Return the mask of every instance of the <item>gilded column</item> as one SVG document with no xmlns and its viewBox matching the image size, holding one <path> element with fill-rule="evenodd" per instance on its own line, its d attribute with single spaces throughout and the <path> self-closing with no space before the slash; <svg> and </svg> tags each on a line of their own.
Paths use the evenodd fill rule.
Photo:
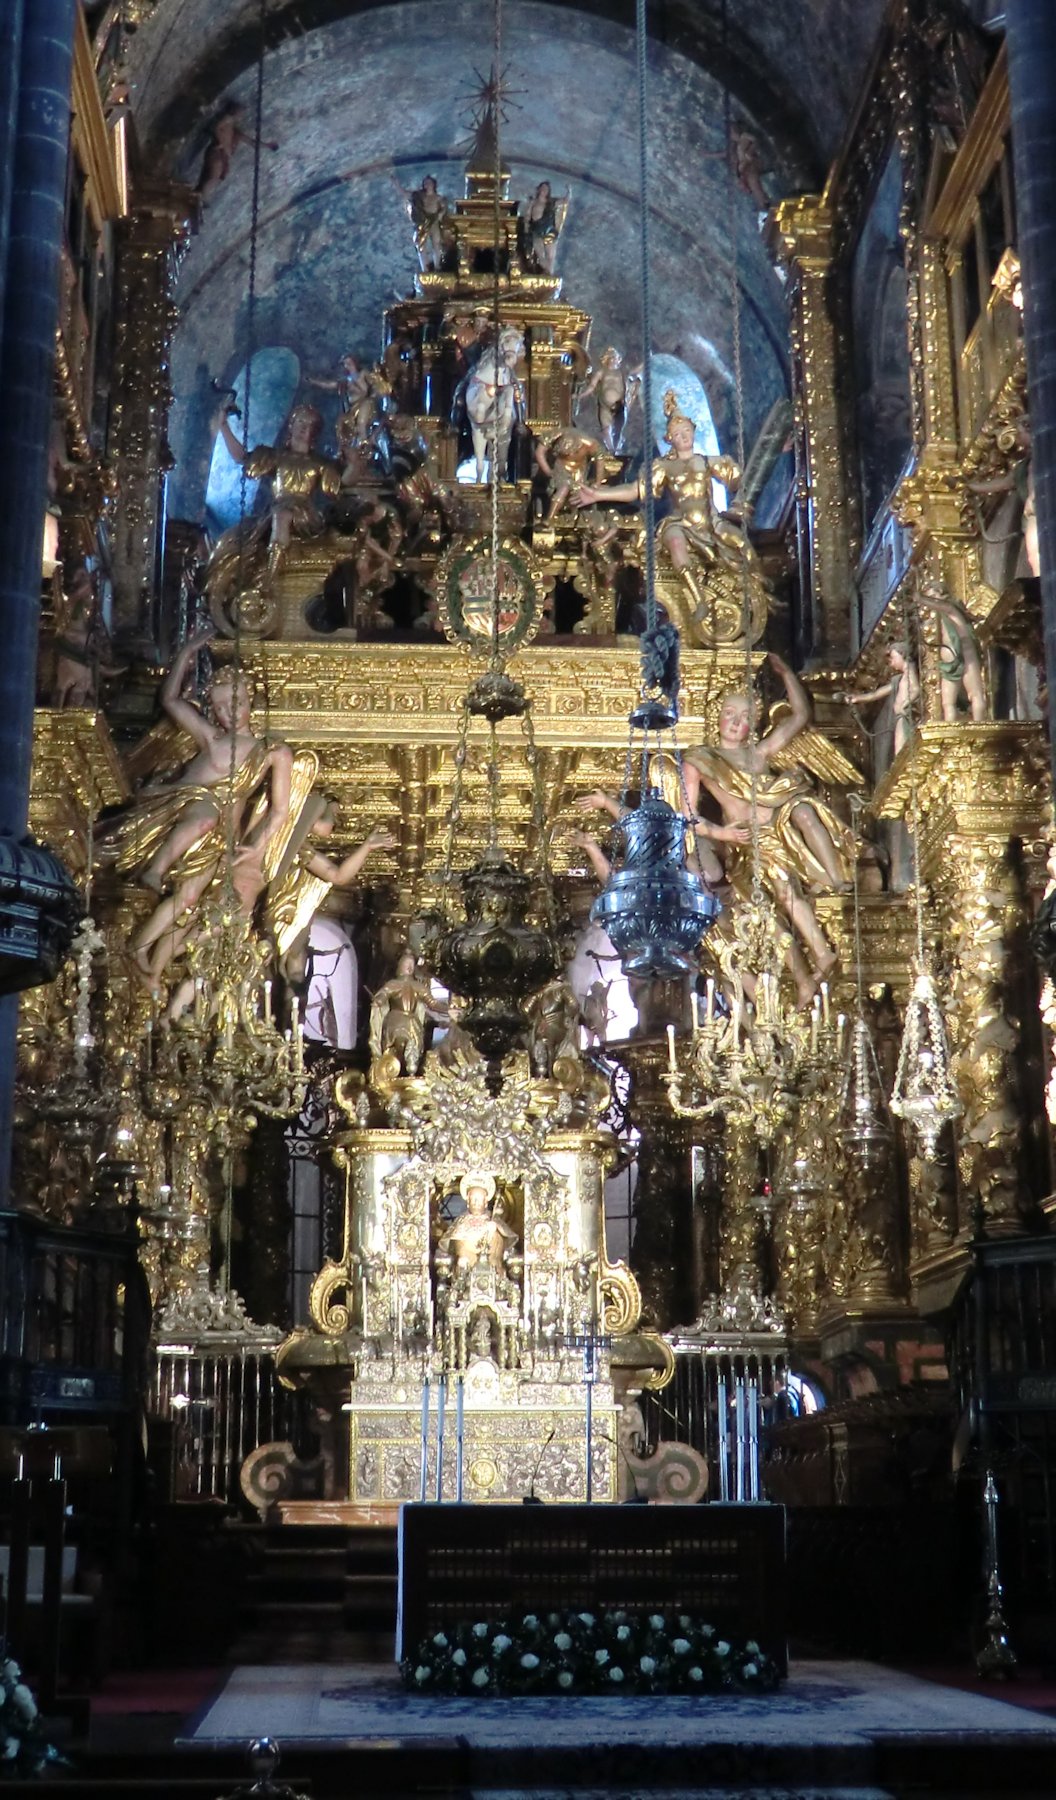
<svg viewBox="0 0 1056 1800">
<path fill-rule="evenodd" d="M 955 1078 L 965 1112 L 955 1128 L 959 1186 L 957 1238 L 967 1240 L 978 1224 L 996 1234 L 1022 1230 L 1036 1204 L 1027 1151 L 1028 1120 L 1041 1113 L 1042 1094 L 1029 1091 L 1021 1040 L 1028 1010 L 1037 1006 L 1036 983 L 1027 944 L 1029 886 L 1036 884 L 1049 823 L 1045 744 L 1039 724 L 998 722 L 923 726 L 912 746 L 881 785 L 874 803 L 883 817 L 919 818 L 917 855 L 921 879 L 932 893 L 942 937 L 950 955 L 945 1007 Z M 918 1196 L 914 1256 L 941 1254 L 942 1238 L 952 1222 L 938 1192 Z"/>
<path fill-rule="evenodd" d="M 178 315 L 172 296 L 177 267 L 189 236 L 190 190 L 173 185 L 152 193 L 149 189 L 140 193 L 133 211 L 122 224 L 118 260 L 110 461 L 121 492 L 113 522 L 114 630 L 121 647 L 151 657 L 164 624 L 156 615 L 156 571 L 160 561 L 164 523 L 164 482 L 172 460 L 166 436 L 171 399 L 169 351 Z"/>
<path fill-rule="evenodd" d="M 851 648 L 848 596 L 852 591 L 851 539 L 836 387 L 836 331 L 829 304 L 833 248 L 833 216 L 823 197 L 807 195 L 782 202 L 775 210 L 775 247 L 788 269 L 797 473 L 797 504 L 801 593 L 809 627 L 803 649 L 808 660 L 847 662 Z"/>
</svg>

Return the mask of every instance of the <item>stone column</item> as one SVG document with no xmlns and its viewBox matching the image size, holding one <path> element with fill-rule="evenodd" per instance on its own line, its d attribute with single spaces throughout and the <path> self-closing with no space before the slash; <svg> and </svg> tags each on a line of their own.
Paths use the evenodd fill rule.
<svg viewBox="0 0 1056 1800">
<path fill-rule="evenodd" d="M 0 672 L 0 830 L 19 835 L 25 830 L 31 766 L 35 673 L 41 578 L 41 545 L 45 504 L 67 159 L 75 0 L 34 0 L 24 13 L 19 66 L 17 128 L 10 174 L 10 204 L 4 292 L 3 337 L 0 346 L 0 494 L 0 614 L 4 621 L 4 651 Z"/>
<path fill-rule="evenodd" d="M 3 303 L 0 369 L 0 615 L 4 622 L 4 652 L 0 662 L 0 837 L 19 840 L 26 830 L 32 752 L 36 665 L 41 587 L 41 546 L 45 503 L 68 146 L 75 0 L 15 0 L 13 26 L 4 43 L 5 70 L 0 85 L 0 242 Z M 16 1052 L 17 1000 L 9 993 L 0 1002 L 0 1195 L 7 1196 Z"/>
<path fill-rule="evenodd" d="M 7 0 L 6 27 L 7 32 L 3 55 L 0 59 L 0 338 L 2 338 L 3 305 L 5 288 L 11 200 L 18 112 L 19 78 L 23 24 L 24 0 Z"/>
<path fill-rule="evenodd" d="M 153 192 L 141 184 L 135 210 L 121 223 L 118 256 L 110 451 L 119 490 L 112 531 L 115 638 L 122 650 L 153 659 L 160 650 L 163 659 L 169 647 L 158 642 L 168 623 L 158 617 L 156 570 L 163 529 L 163 487 L 171 459 L 167 436 L 171 399 L 169 351 L 178 315 L 172 296 L 179 259 L 189 238 L 190 190 L 173 186 Z"/>
<path fill-rule="evenodd" d="M 1012 111 L 1012 137 L 1018 219 L 1018 243 L 1024 291 L 1024 331 L 1028 376 L 1028 397 L 1032 442 L 1032 465 L 1038 526 L 1047 682 L 1050 696 L 1056 695 L 1056 11 L 1049 0 L 1013 0 L 1005 9 Z M 1050 740 L 1050 767 L 1056 788 L 1056 730 Z"/>
<path fill-rule="evenodd" d="M 836 392 L 836 336 L 829 300 L 832 259 L 832 214 L 821 196 L 807 195 L 783 202 L 775 209 L 775 247 L 787 267 L 796 444 L 797 509 L 801 582 L 810 621 L 801 648 L 808 661 L 846 663 L 851 652 L 848 596 L 852 591 L 851 552 L 844 456 Z"/>
</svg>

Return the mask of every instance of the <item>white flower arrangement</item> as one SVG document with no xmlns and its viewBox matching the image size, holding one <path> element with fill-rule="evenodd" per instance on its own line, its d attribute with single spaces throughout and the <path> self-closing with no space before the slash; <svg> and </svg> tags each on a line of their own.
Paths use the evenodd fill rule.
<svg viewBox="0 0 1056 1800">
<path fill-rule="evenodd" d="M 23 1681 L 21 1667 L 16 1661 L 4 1655 L 0 1644 L 0 1770 L 0 1780 L 33 1777 L 42 1773 L 46 1766 L 60 1765 L 65 1761 L 45 1739 L 36 1700 L 29 1686 Z"/>
<path fill-rule="evenodd" d="M 401 1666 L 406 1685 L 437 1695 L 452 1694 L 496 1697 L 538 1693 L 649 1693 L 770 1692 L 778 1685 L 778 1669 L 754 1639 L 741 1646 L 690 1615 L 615 1611 L 602 1614 L 579 1612 L 522 1615 L 491 1622 L 453 1623 L 430 1635 Z"/>
</svg>

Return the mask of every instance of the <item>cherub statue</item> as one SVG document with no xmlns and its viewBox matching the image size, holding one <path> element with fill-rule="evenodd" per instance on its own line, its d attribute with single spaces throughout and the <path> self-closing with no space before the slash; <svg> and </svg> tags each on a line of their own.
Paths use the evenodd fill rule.
<svg viewBox="0 0 1056 1800">
<path fill-rule="evenodd" d="M 571 196 L 570 189 L 559 200 L 553 196 L 550 182 L 545 180 L 538 184 L 533 193 L 526 198 L 520 217 L 522 254 L 527 265 L 552 276 L 555 272 L 557 242 L 564 225 Z"/>
<path fill-rule="evenodd" d="M 853 707 L 859 707 L 891 697 L 894 723 L 894 753 L 896 757 L 908 740 L 919 718 L 920 684 L 919 671 L 906 640 L 897 640 L 888 645 L 887 658 L 892 674 L 890 679 L 873 690 L 845 695 L 846 702 Z"/>
<path fill-rule="evenodd" d="M 537 441 L 534 454 L 536 465 L 549 484 L 549 497 L 545 516 L 547 523 L 556 516 L 582 486 L 592 465 L 603 450 L 597 440 L 571 427 L 566 427 L 546 441 Z"/>
<path fill-rule="evenodd" d="M 462 1177 L 458 1187 L 466 1208 L 445 1231 L 437 1247 L 439 1251 L 453 1251 L 456 1272 L 473 1270 L 481 1261 L 486 1261 L 497 1275 L 502 1273 L 506 1254 L 517 1242 L 516 1232 L 492 1209 L 496 1188 L 495 1178 L 489 1174 L 471 1172 Z"/>
<path fill-rule="evenodd" d="M 393 184 L 405 203 L 413 229 L 415 246 L 422 271 L 440 270 L 451 240 L 449 220 L 450 207 L 447 198 L 439 192 L 437 180 L 433 175 L 426 175 L 417 189 L 404 188 L 393 170 L 392 177 Z"/>
<path fill-rule="evenodd" d="M 532 1023 L 529 1047 L 530 1065 L 538 1072 L 548 1076 L 552 1074 L 555 1063 L 562 1057 L 577 1057 L 579 1052 L 579 1032 L 580 1014 L 578 999 L 566 980 L 558 978 L 549 982 L 528 1002 L 527 1011 Z"/>
<path fill-rule="evenodd" d="M 415 954 L 406 949 L 399 957 L 395 976 L 378 989 L 371 1006 L 369 1028 L 370 1050 L 375 1061 L 390 1053 L 396 1060 L 398 1072 L 414 1077 L 420 1067 L 424 1051 L 426 1022 L 430 1019 L 446 1022 L 446 1012 L 434 1000 L 428 982 L 417 975 Z"/>
<path fill-rule="evenodd" d="M 604 982 L 598 977 L 591 983 L 581 1003 L 581 1019 L 589 1047 L 606 1043 L 609 1022 L 613 1015 L 607 1002 L 613 982 Z"/>
<path fill-rule="evenodd" d="M 508 461 L 512 433 L 522 402 L 522 387 L 515 372 L 525 350 L 524 337 L 516 327 L 507 326 L 500 333 L 497 346 L 487 347 L 471 370 L 466 384 L 465 402 L 472 433 L 477 482 L 483 482 L 485 464 L 490 454 L 494 437 L 500 479 L 504 477 Z"/>
<path fill-rule="evenodd" d="M 255 145 L 258 140 L 245 127 L 246 106 L 243 102 L 230 98 L 224 104 L 211 127 L 210 143 L 206 150 L 196 188 L 200 205 L 204 207 L 211 199 L 217 188 L 228 176 L 234 152 L 240 144 Z M 278 142 L 261 139 L 262 146 L 274 153 L 280 148 Z"/>
<path fill-rule="evenodd" d="M 962 716 L 959 705 L 961 693 L 965 695 L 971 720 L 978 723 L 988 717 L 988 708 L 980 645 L 969 615 L 940 585 L 926 581 L 918 591 L 918 605 L 940 615 L 941 639 L 938 667 L 940 676 L 940 702 L 944 723 L 958 723 Z"/>
<path fill-rule="evenodd" d="M 387 396 L 391 388 L 382 370 L 364 368 L 355 354 L 347 353 L 340 360 L 340 373 L 334 378 L 307 376 L 308 384 L 317 390 L 337 393 L 342 414 L 348 419 L 343 435 L 354 442 L 368 442 L 377 416 L 378 400 Z"/>
<path fill-rule="evenodd" d="M 136 962 L 153 986 L 186 939 L 206 892 L 223 872 L 229 841 L 235 845 L 231 878 L 258 884 L 262 859 L 289 817 L 293 755 L 286 744 L 268 742 L 250 728 L 252 693 L 243 675 L 234 669 L 220 669 L 213 677 L 208 694 L 209 716 L 181 693 L 195 655 L 209 642 L 212 634 L 205 631 L 184 644 L 161 688 L 161 703 L 171 720 L 194 740 L 197 750 L 174 781 L 143 789 L 129 811 L 101 839 L 100 856 L 124 873 L 136 874 L 141 884 L 164 896 L 137 933 L 132 946 Z"/>
<path fill-rule="evenodd" d="M 690 811 L 694 814 L 702 785 L 717 803 L 726 826 L 740 828 L 738 847 L 727 856 L 726 872 L 734 887 L 745 887 L 754 807 L 758 835 L 762 878 L 782 914 L 802 944 L 818 978 L 826 978 L 835 966 L 837 955 L 821 930 L 809 895 L 815 891 L 845 891 L 850 883 L 854 845 L 849 831 L 813 790 L 805 771 L 796 767 L 774 768 L 811 720 L 811 703 L 805 689 L 784 660 L 771 651 L 768 659 L 782 680 L 789 703 L 789 713 L 752 743 L 752 732 L 760 703 L 754 693 L 729 692 L 721 698 L 718 745 L 690 747 L 684 757 L 685 790 Z M 813 985 L 793 960 L 801 999 L 808 1000 Z"/>
<path fill-rule="evenodd" d="M 629 411 L 640 393 L 640 370 L 625 370 L 621 353 L 615 346 L 609 346 L 603 352 L 596 368 L 592 370 L 577 396 L 577 404 L 595 394 L 599 433 L 605 447 L 612 455 L 619 455 L 622 449 Z"/>
<path fill-rule="evenodd" d="M 729 514 L 716 511 L 711 487 L 715 480 L 734 490 L 741 480 L 741 468 L 729 457 L 708 457 L 695 449 L 695 423 L 678 411 L 676 395 L 669 389 L 663 402 L 668 421 L 666 435 L 671 450 L 652 465 L 654 498 L 668 502 L 668 509 L 657 528 L 657 543 L 664 548 L 691 602 L 690 623 L 704 627 L 715 621 L 716 601 L 709 589 L 714 588 L 732 614 L 732 633 L 723 628 L 725 637 L 741 636 L 745 589 L 749 589 L 750 605 L 763 585 L 757 559 L 741 524 Z M 638 482 L 611 484 L 601 488 L 581 487 L 572 504 L 579 506 L 644 498 L 641 477 Z"/>
</svg>

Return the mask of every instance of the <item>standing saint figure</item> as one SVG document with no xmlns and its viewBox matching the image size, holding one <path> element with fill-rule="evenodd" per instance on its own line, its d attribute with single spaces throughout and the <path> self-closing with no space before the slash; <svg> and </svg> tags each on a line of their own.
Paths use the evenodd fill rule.
<svg viewBox="0 0 1056 1800">
<path fill-rule="evenodd" d="M 838 957 L 823 933 L 809 896 L 812 892 L 845 891 L 850 884 L 854 846 L 849 830 L 814 792 L 805 771 L 795 766 L 779 770 L 772 766 L 809 724 L 812 705 L 804 687 L 784 660 L 771 651 L 768 658 L 784 685 L 790 713 L 752 743 L 759 702 L 754 693 L 729 692 L 721 699 L 718 746 L 691 746 L 684 755 L 684 777 L 689 810 L 695 814 L 702 786 L 717 803 L 727 826 L 749 827 L 749 844 L 732 847 L 727 857 L 727 874 L 734 888 L 742 891 L 751 877 L 750 837 L 754 810 L 762 880 L 801 945 L 819 980 L 829 976 Z M 808 1001 L 814 987 L 798 956 L 793 958 L 793 970 L 802 1001 Z"/>
<path fill-rule="evenodd" d="M 432 174 L 423 177 L 420 187 L 413 189 L 404 188 L 394 171 L 392 175 L 393 184 L 405 203 L 413 229 L 415 246 L 422 272 L 440 270 L 450 240 L 449 203 L 446 197 L 439 192 L 437 180 Z"/>
<path fill-rule="evenodd" d="M 708 590 L 714 584 L 727 608 L 732 607 L 732 638 L 741 635 L 746 586 L 750 609 L 763 584 L 757 558 L 742 525 L 728 513 L 717 510 L 713 494 L 714 481 L 734 490 L 741 480 L 741 469 L 731 458 L 706 456 L 695 448 L 696 423 L 678 411 L 675 392 L 669 389 L 664 398 L 669 453 L 652 464 L 653 498 L 667 502 L 668 510 L 657 526 L 657 543 L 664 548 L 691 602 L 690 622 L 700 625 L 712 622 L 717 609 Z M 599 488 L 582 486 L 572 503 L 580 507 L 602 502 L 643 500 L 645 495 L 643 475 L 635 482 L 612 484 Z"/>
<path fill-rule="evenodd" d="M 569 189 L 561 199 L 553 197 L 550 181 L 539 182 L 534 192 L 525 199 L 523 211 L 520 216 L 522 235 L 522 252 L 527 264 L 548 275 L 554 275 L 557 243 L 564 224 L 571 196 Z"/>
</svg>

